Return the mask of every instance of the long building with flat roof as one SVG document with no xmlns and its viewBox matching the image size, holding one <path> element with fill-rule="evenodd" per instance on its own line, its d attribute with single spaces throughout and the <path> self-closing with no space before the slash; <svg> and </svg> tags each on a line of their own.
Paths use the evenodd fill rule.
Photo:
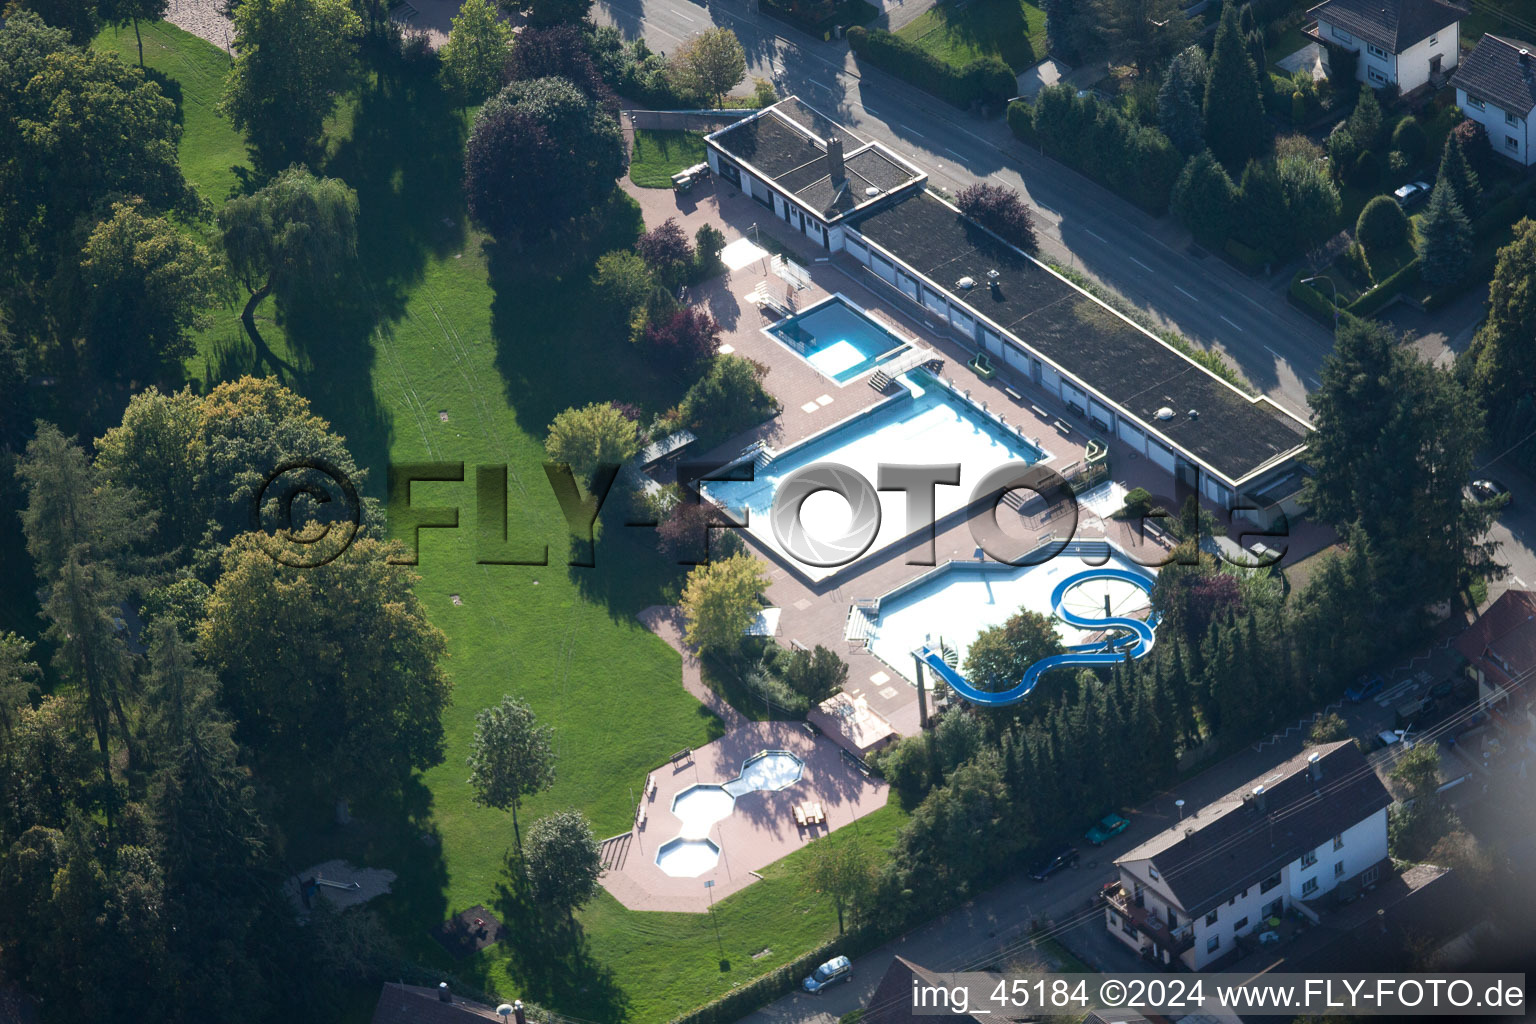
<svg viewBox="0 0 1536 1024">
<path fill-rule="evenodd" d="M 1304 450 L 1308 424 L 1262 396 L 1244 393 L 1029 255 L 1002 241 L 926 188 L 926 175 L 883 145 L 858 136 L 792 97 L 706 138 L 713 170 L 829 251 L 847 253 L 972 350 L 982 350 L 1090 420 L 1107 438 L 1143 455 L 1220 506 L 1297 513 L 1293 498 L 1301 477 L 1296 457 Z M 910 171 L 906 175 L 862 173 L 859 166 Z"/>
</svg>

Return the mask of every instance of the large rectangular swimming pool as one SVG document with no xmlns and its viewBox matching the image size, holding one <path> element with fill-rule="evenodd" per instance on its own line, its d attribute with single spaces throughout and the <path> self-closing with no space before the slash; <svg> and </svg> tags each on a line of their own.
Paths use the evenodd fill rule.
<svg viewBox="0 0 1536 1024">
<path fill-rule="evenodd" d="M 854 379 L 901 353 L 909 347 L 907 342 L 884 328 L 839 294 L 835 295 L 766 329 L 769 334 L 795 351 L 822 374 L 842 384 Z"/>
<path fill-rule="evenodd" d="M 919 465 L 958 463 L 961 468 L 960 485 L 935 488 L 935 516 L 940 520 L 966 506 L 972 489 L 986 473 L 1007 462 L 1036 463 L 1043 458 L 1040 450 L 1006 429 L 923 372 L 912 371 L 910 391 L 780 453 L 755 470 L 753 481 L 718 481 L 705 484 L 704 494 L 737 513 L 747 510 L 747 532 L 761 544 L 784 556 L 797 571 L 811 579 L 824 579 L 843 568 L 812 567 L 787 557 L 772 530 L 768 514 L 779 483 L 792 473 L 816 462 L 833 462 L 856 470 L 874 485 L 878 483 L 880 464 Z M 839 536 L 847 527 L 851 515 L 847 502 L 836 494 L 822 493 L 805 500 L 800 519 L 813 536 Z M 906 521 L 906 497 L 901 491 L 880 491 L 881 521 L 878 533 L 865 558 L 912 533 Z"/>
</svg>

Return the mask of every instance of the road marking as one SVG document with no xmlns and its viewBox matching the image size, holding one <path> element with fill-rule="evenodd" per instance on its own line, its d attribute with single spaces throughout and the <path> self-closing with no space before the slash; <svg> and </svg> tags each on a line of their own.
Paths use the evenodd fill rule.
<svg viewBox="0 0 1536 1024">
<path fill-rule="evenodd" d="M 1264 345 L 1265 350 L 1269 352 L 1277 361 L 1286 362 L 1283 356 L 1269 346 Z M 1226 322 L 1231 323 L 1231 320 Z M 1222 319 L 1226 319 L 1224 316 Z"/>
<path fill-rule="evenodd" d="M 927 137 L 922 133 L 903 124 L 899 125 L 899 127 L 908 132 L 922 138 Z"/>
<path fill-rule="evenodd" d="M 1085 228 L 1081 229 L 1087 234 L 1098 240 L 1107 244 L 1107 240 L 1090 229 Z"/>
<path fill-rule="evenodd" d="M 1263 304 L 1244 293 L 1239 292 L 1242 298 L 1246 300 L 1262 311 L 1267 311 L 1267 308 Z"/>
<path fill-rule="evenodd" d="M 683 20 L 687 21 L 691 23 L 695 22 L 695 19 L 679 12 L 674 11 L 673 13 L 679 18 Z"/>
<path fill-rule="evenodd" d="M 961 159 L 965 159 L 964 155 L 953 149 L 948 147 L 944 147 L 946 151 L 950 153 L 956 157 Z"/>
<path fill-rule="evenodd" d="M 1179 286 L 1175 285 L 1175 289 L 1193 301 L 1200 302 L 1198 298 Z"/>
<path fill-rule="evenodd" d="M 833 89 L 826 85 L 813 79 L 807 79 L 808 83 L 813 87 L 823 90 L 829 94 L 833 94 Z"/>
<path fill-rule="evenodd" d="M 1513 576 L 1514 581 L 1523 589 L 1527 588 L 1527 584 L 1518 576 Z"/>
<path fill-rule="evenodd" d="M 1219 317 L 1229 325 L 1236 329 L 1240 332 L 1244 332 L 1245 329 L 1235 323 L 1223 315 Z"/>
<path fill-rule="evenodd" d="M 1314 377 L 1309 377 L 1308 382 L 1315 388 L 1321 388 L 1321 381 Z"/>
<path fill-rule="evenodd" d="M 1132 256 L 1126 256 L 1129 260 L 1137 265 L 1147 272 L 1152 273 L 1152 268 L 1143 263 Z"/>
</svg>

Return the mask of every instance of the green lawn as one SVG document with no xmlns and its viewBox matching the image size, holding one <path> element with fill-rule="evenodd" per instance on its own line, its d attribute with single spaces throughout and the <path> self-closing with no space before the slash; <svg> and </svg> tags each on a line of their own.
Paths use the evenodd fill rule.
<svg viewBox="0 0 1536 1024">
<path fill-rule="evenodd" d="M 1487 32 L 1530 40 L 1536 36 L 1536 0 L 1490 0 L 1486 3 L 1479 3 L 1472 12 L 1461 22 L 1461 38 L 1464 45 L 1472 45 Z"/>
<path fill-rule="evenodd" d="M 671 188 L 671 176 L 688 167 L 706 161 L 706 155 L 703 137 L 700 133 L 678 130 L 637 129 L 634 133 L 629 176 L 634 185 L 649 188 Z"/>
<path fill-rule="evenodd" d="M 1266 46 L 1266 52 L 1271 57 L 1270 71 L 1287 77 L 1294 73 L 1279 66 L 1278 61 L 1288 57 L 1314 41 L 1303 35 L 1299 23 L 1287 27 L 1273 45 Z"/>
<path fill-rule="evenodd" d="M 645 774 L 675 751 L 717 736 L 720 724 L 681 688 L 679 656 L 634 620 L 677 579 L 656 555 L 647 531 L 612 527 L 598 542 L 594 569 L 567 566 L 572 543 L 541 467 L 543 433 L 556 411 L 573 404 L 620 398 L 656 412 L 676 404 L 682 385 L 670 376 L 656 376 L 585 297 L 591 262 L 602 251 L 631 244 L 642 228 L 635 203 L 618 193 L 586 237 L 567 238 L 558 253 L 506 253 L 468 227 L 459 188 L 466 114 L 444 103 L 433 87 L 401 73 L 366 82 L 333 120 L 320 172 L 344 178 L 359 193 L 359 268 L 355 284 L 323 309 L 293 311 L 281 321 L 269 300 L 257 314 L 270 357 L 259 356 L 239 329 L 238 305 L 215 310 L 187 372 L 195 383 L 215 382 L 244 373 L 275 372 L 331 419 L 369 473 L 363 489 L 380 496 L 390 462 L 444 460 L 465 463 L 466 483 L 417 484 L 414 501 L 460 507 L 460 529 L 421 531 L 418 591 L 430 617 L 447 634 L 453 702 L 445 715 L 446 759 L 404 791 L 354 805 L 355 825 L 337 829 L 323 807 L 289 808 L 282 824 L 291 865 L 342 857 L 396 871 L 395 894 L 375 904 L 408 955 L 505 999 L 520 995 L 588 1020 L 661 1021 L 803 953 L 836 932 L 831 908 L 800 893 L 789 860 L 765 870 L 766 880 L 720 903 L 717 914 L 727 967 L 705 915 L 629 913 L 605 895 L 581 914 L 577 932 L 528 916 L 526 899 L 509 888 L 510 817 L 472 805 L 464 779 L 475 713 L 507 693 L 521 694 L 556 732 L 558 782 L 522 808 L 521 821 L 570 805 L 585 811 L 602 837 L 625 830 Z M 144 25 L 146 62 L 177 99 L 186 130 L 181 153 L 186 172 L 215 207 L 249 180 L 244 145 L 214 109 L 227 59 L 217 49 L 168 25 Z M 509 539 L 549 547 L 549 565 L 521 567 L 476 564 L 475 466 L 509 466 Z M 427 934 L 449 914 L 484 902 L 513 925 L 516 940 L 455 965 Z M 861 821 L 858 834 L 884 848 L 906 816 L 894 806 Z M 107 32 L 97 44 L 133 57 L 133 35 Z"/>
<path fill-rule="evenodd" d="M 1022 72 L 1045 57 L 1045 15 L 1041 8 L 1021 0 L 972 0 L 964 5 L 937 5 L 895 33 L 957 69 L 983 56 L 999 56 L 1016 72 Z"/>
</svg>

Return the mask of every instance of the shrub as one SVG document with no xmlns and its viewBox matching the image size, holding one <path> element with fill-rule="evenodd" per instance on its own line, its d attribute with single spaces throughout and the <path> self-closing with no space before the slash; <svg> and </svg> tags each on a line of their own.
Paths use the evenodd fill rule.
<svg viewBox="0 0 1536 1024">
<path fill-rule="evenodd" d="M 1306 121 L 1308 111 L 1306 99 L 1302 92 L 1296 91 L 1291 94 L 1291 117 L 1293 124 L 1300 125 Z"/>
<path fill-rule="evenodd" d="M 1038 247 L 1031 210 L 1015 190 L 1004 186 L 988 183 L 978 183 L 965 188 L 958 194 L 956 204 L 964 214 L 1025 252 L 1034 253 Z"/>
<path fill-rule="evenodd" d="M 652 321 L 644 330 L 643 339 L 647 349 L 659 362 L 671 369 L 686 369 L 714 356 L 720 345 L 719 325 L 706 310 L 698 308 L 676 310 L 670 316 Z"/>
<path fill-rule="evenodd" d="M 1007 123 L 1013 135 L 1020 140 L 1031 144 L 1035 143 L 1034 107 L 1025 100 L 1015 100 L 1008 105 L 1006 116 Z"/>
<path fill-rule="evenodd" d="M 1400 205 L 1391 196 L 1379 195 L 1368 202 L 1362 210 L 1355 225 L 1355 239 L 1365 251 L 1367 259 L 1375 259 L 1387 252 L 1403 245 L 1409 240 L 1410 224 Z"/>
<path fill-rule="evenodd" d="M 1126 492 L 1123 506 L 1120 510 L 1114 513 L 1114 518 L 1122 519 L 1139 520 L 1145 517 L 1152 511 L 1152 495 L 1145 488 L 1137 487 Z"/>
<path fill-rule="evenodd" d="M 1359 153 L 1356 157 L 1350 175 L 1350 181 L 1356 188 L 1367 189 L 1374 188 L 1379 181 L 1381 174 L 1381 162 L 1370 149 Z"/>
<path fill-rule="evenodd" d="M 858 57 L 959 107 L 966 108 L 978 103 L 1000 106 L 1016 93 L 1018 80 L 1006 63 L 995 57 L 981 58 L 959 69 L 938 59 L 915 45 L 887 31 L 856 26 L 847 31 L 848 46 Z"/>
<path fill-rule="evenodd" d="M 1028 135 L 1019 135 L 1153 213 L 1166 211 L 1171 191 L 1183 164 L 1183 157 L 1160 130 L 1139 125 L 1092 96 L 1077 97 L 1071 87 L 1057 85 L 1042 90 L 1033 109 L 1033 118 L 1026 119 L 1023 112 L 1010 113 L 1009 122 L 1017 135 L 1023 127 Z"/>
<path fill-rule="evenodd" d="M 1453 132 L 1460 144 L 1463 153 L 1472 171 L 1481 176 L 1486 175 L 1493 167 L 1494 154 L 1485 129 L 1481 123 L 1466 118 L 1455 126 Z"/>
<path fill-rule="evenodd" d="M 1416 284 L 1420 278 L 1420 260 L 1415 258 L 1358 298 L 1346 308 L 1349 313 L 1355 316 L 1364 318 L 1373 316 L 1404 290 Z"/>
<path fill-rule="evenodd" d="M 1309 271 L 1305 268 L 1296 272 L 1288 289 L 1288 300 L 1331 330 L 1335 323 L 1336 311 L 1328 295 L 1309 284 L 1302 283 L 1304 278 L 1309 276 Z"/>
<path fill-rule="evenodd" d="M 712 276 L 722 269 L 720 254 L 727 243 L 722 232 L 709 223 L 704 223 L 695 234 L 695 280 L 702 280 Z"/>
<path fill-rule="evenodd" d="M 1423 127 L 1415 116 L 1409 114 L 1399 120 L 1393 131 L 1391 141 L 1392 148 L 1403 153 L 1410 163 L 1416 163 L 1424 157 L 1427 143 L 1427 136 Z"/>
<path fill-rule="evenodd" d="M 762 387 L 761 380 L 767 369 L 761 365 L 737 355 L 715 355 L 705 375 L 688 390 L 681 404 L 681 412 L 684 422 L 704 439 L 722 439 L 762 422 L 778 412 L 778 404 Z"/>
<path fill-rule="evenodd" d="M 1346 173 L 1352 169 L 1361 150 L 1358 141 L 1342 124 L 1328 136 L 1326 147 L 1330 164 L 1336 176 L 1342 179 Z"/>
<path fill-rule="evenodd" d="M 674 218 L 669 217 L 666 221 L 641 236 L 635 244 L 635 250 L 661 281 L 670 286 L 680 283 L 683 272 L 693 261 L 693 249 L 681 227 Z"/>
</svg>

